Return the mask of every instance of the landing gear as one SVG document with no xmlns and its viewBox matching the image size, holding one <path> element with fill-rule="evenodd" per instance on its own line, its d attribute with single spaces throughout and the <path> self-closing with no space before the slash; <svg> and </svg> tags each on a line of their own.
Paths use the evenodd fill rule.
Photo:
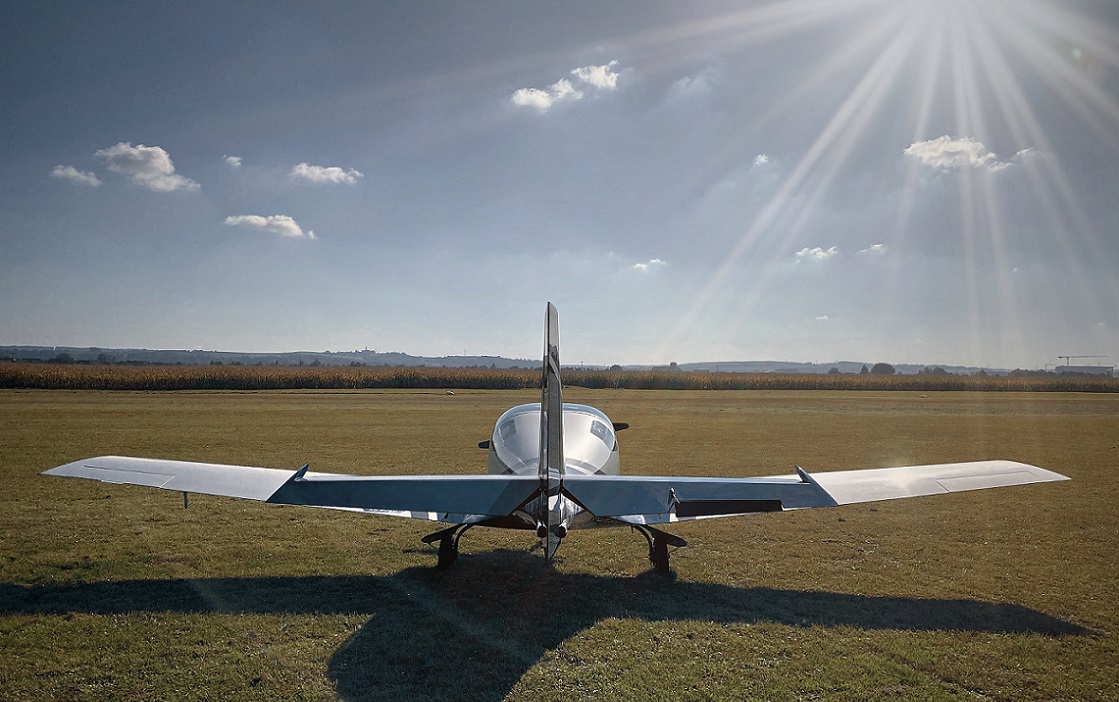
<svg viewBox="0 0 1119 702">
<path fill-rule="evenodd" d="M 666 575 L 670 574 L 669 555 L 668 546 L 681 547 L 686 546 L 686 541 L 675 535 L 644 525 L 630 525 L 647 539 L 649 547 L 649 560 L 653 564 L 654 572 L 660 575 Z"/>
<path fill-rule="evenodd" d="M 439 541 L 437 566 L 440 570 L 449 568 L 458 557 L 458 541 L 465 532 L 474 525 L 470 524 L 461 524 L 442 530 L 423 537 L 422 542 L 429 544 Z"/>
<path fill-rule="evenodd" d="M 654 536 L 653 543 L 650 553 L 650 560 L 654 567 L 655 572 L 659 574 L 665 575 L 670 572 L 668 546 L 666 541 L 658 536 Z"/>
<path fill-rule="evenodd" d="M 440 540 L 439 546 L 437 567 L 441 569 L 449 568 L 452 563 L 457 559 L 457 545 L 454 538 L 450 536 L 446 536 Z"/>
</svg>

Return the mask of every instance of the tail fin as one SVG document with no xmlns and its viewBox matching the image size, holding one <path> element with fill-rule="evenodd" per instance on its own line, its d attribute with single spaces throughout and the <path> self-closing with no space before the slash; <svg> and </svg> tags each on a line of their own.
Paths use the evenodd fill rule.
<svg viewBox="0 0 1119 702">
<path fill-rule="evenodd" d="M 555 307 L 549 302 L 546 309 L 545 326 L 545 348 L 543 364 L 541 410 L 541 435 L 538 474 L 542 479 L 547 479 L 550 470 L 562 475 L 564 471 L 563 432 L 563 405 L 560 375 L 558 315 Z"/>
</svg>

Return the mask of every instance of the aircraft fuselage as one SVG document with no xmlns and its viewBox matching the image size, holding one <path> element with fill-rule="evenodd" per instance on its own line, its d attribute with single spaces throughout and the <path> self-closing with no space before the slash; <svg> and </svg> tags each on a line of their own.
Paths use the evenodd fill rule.
<svg viewBox="0 0 1119 702">
<path fill-rule="evenodd" d="M 613 425 L 607 416 L 595 407 L 565 402 L 562 406 L 563 448 L 563 471 L 552 469 L 547 471 L 548 488 L 546 493 L 529 503 L 516 513 L 528 528 L 535 529 L 541 538 L 562 539 L 570 528 L 590 525 L 593 519 L 578 505 L 560 492 L 564 475 L 618 475 L 620 470 L 618 445 Z M 500 475 L 540 475 L 541 447 L 541 404 L 533 403 L 512 407 L 496 421 L 489 447 L 488 472 Z"/>
</svg>

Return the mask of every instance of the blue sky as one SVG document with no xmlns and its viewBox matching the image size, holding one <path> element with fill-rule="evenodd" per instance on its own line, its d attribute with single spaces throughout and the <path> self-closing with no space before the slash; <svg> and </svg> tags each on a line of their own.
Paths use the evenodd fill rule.
<svg viewBox="0 0 1119 702">
<path fill-rule="evenodd" d="M 1119 354 L 1119 2 L 814 0 L 810 2 L 690 2 L 129 3 L 9 2 L 0 29 L 0 344 L 278 351 L 375 349 L 426 355 L 471 353 L 537 358 L 545 300 L 561 310 L 564 363 L 648 363 L 731 360 L 855 360 L 1040 368 L 1062 354 Z"/>
</svg>

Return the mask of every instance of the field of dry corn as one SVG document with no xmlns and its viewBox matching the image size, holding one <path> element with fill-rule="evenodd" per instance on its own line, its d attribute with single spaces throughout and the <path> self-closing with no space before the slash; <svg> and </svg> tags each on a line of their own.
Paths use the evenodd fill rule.
<svg viewBox="0 0 1119 702">
<path fill-rule="evenodd" d="M 302 389 L 479 389 L 506 390 L 539 387 L 539 370 L 482 368 L 326 366 L 215 366 L 0 363 L 0 388 L 74 389 L 79 390 L 279 390 Z M 995 376 L 832 374 L 786 374 L 583 370 L 571 368 L 563 371 L 564 384 L 591 389 L 696 390 L 893 390 L 1029 392 L 1119 392 L 1119 378 L 1050 375 L 1045 377 Z"/>
</svg>

